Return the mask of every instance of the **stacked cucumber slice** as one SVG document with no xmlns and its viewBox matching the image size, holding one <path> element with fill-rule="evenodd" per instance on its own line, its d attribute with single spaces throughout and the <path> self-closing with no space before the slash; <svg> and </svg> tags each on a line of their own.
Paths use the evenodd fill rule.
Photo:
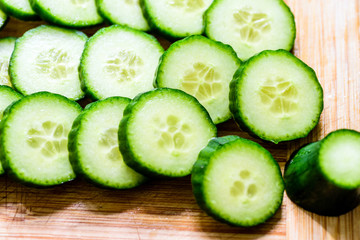
<svg viewBox="0 0 360 240">
<path fill-rule="evenodd" d="M 9 68 L 9 64 L 10 58 L 14 49 L 16 38 L 10 37 L 6 37 L 8 38 L 4 38 L 0 39 L 0 85 L 12 86 L 10 79 L 8 68 Z"/>
<path fill-rule="evenodd" d="M 0 7 L 7 15 L 23 20 L 27 21 L 28 20 L 39 20 L 39 17 L 32 8 L 29 0 L 16 0 L 18 1 L 10 0 L 0 0 Z"/>
</svg>

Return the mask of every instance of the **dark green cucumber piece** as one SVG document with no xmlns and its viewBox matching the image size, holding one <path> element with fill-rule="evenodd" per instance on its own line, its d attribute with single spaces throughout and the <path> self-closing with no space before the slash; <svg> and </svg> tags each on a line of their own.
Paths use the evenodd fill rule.
<svg viewBox="0 0 360 240">
<path fill-rule="evenodd" d="M 284 50 L 279 50 L 275 51 L 270 50 L 261 52 L 261 53 L 251 58 L 241 66 L 234 76 L 230 88 L 230 109 L 239 126 L 262 139 L 276 143 L 304 137 L 317 125 L 323 108 L 323 91 L 314 71 L 308 66 L 290 53 Z"/>
<path fill-rule="evenodd" d="M 285 168 L 284 177 L 287 195 L 295 203 L 306 210 L 313 212 L 320 215 L 331 216 L 336 216 L 347 213 L 359 205 L 360 201 L 360 133 L 352 130 L 341 129 L 331 133 L 322 140 L 308 145 L 300 149 L 294 157 L 289 160 Z"/>
<path fill-rule="evenodd" d="M 205 21 L 205 33 L 210 38 L 231 45 L 237 53 L 239 58 L 244 61 L 248 59 L 252 56 L 264 50 L 275 50 L 280 49 L 291 50 L 294 44 L 296 33 L 294 17 L 289 7 L 285 4 L 283 0 L 253 0 L 249 1 L 239 0 L 215 0 L 206 12 L 204 17 Z"/>
<path fill-rule="evenodd" d="M 89 104 L 82 113 L 75 120 L 69 136 L 69 146 L 70 160 L 74 168 L 75 172 L 80 174 L 92 182 L 96 184 L 104 187 L 120 189 L 131 188 L 138 186 L 145 181 L 144 177 L 130 168 L 124 163 L 123 158 L 119 150 L 118 133 L 119 123 L 123 116 L 123 111 L 131 100 L 127 98 L 117 97 L 113 97 L 107 99 Z"/>
<path fill-rule="evenodd" d="M 0 9 L 2 10 L 8 15 L 21 20 L 27 21 L 36 20 L 40 20 L 40 18 L 35 12 L 32 8 L 29 0 L 0 0 Z"/>
<path fill-rule="evenodd" d="M 229 46 L 209 39 L 199 35 L 195 35 L 176 42 L 170 46 L 161 59 L 156 76 L 156 85 L 159 87 L 166 87 L 180 89 L 197 98 L 202 105 L 206 108 L 215 124 L 223 122 L 231 118 L 231 114 L 229 108 L 229 85 L 236 70 L 240 67 L 241 63 L 233 49 Z"/>
<path fill-rule="evenodd" d="M 181 38 L 192 35 L 202 34 L 204 30 L 203 15 L 206 10 L 211 4 L 213 0 L 140 0 L 143 8 L 144 14 L 152 29 L 167 37 L 175 39 Z"/>
<path fill-rule="evenodd" d="M 60 1 L 48 0 L 30 0 L 31 5 L 34 11 L 44 20 L 50 23 L 70 28 L 77 28 L 94 26 L 103 22 L 102 17 L 98 14 L 96 5 L 94 0 L 64 0 Z"/>
<path fill-rule="evenodd" d="M 60 95 L 44 92 L 40 92 L 25 97 L 19 100 L 6 109 L 0 125 L 0 154 L 2 163 L 4 168 L 11 176 L 25 184 L 32 186 L 47 187 L 57 185 L 66 182 L 75 178 L 75 174 L 69 161 L 67 145 L 68 141 L 68 135 L 74 120 L 80 113 L 82 109 L 79 104 Z"/>
<path fill-rule="evenodd" d="M 216 136 L 217 130 L 205 108 L 193 97 L 180 90 L 163 88 L 159 88 L 139 95 L 127 106 L 124 112 L 124 116 L 120 123 L 119 134 L 120 150 L 124 158 L 125 163 L 138 172 L 148 176 L 163 177 L 181 177 L 189 174 L 200 150 L 208 143 L 209 139 Z"/>
<path fill-rule="evenodd" d="M 0 85 L 12 86 L 10 79 L 8 68 L 9 68 L 9 64 L 10 58 L 14 49 L 16 38 L 12 37 L 7 37 L 5 38 L 1 38 L 0 41 Z"/>
<path fill-rule="evenodd" d="M 252 141 L 235 136 L 226 136 L 212 139 L 206 147 L 201 151 L 195 164 L 194 165 L 191 178 L 193 190 L 196 200 L 200 207 L 210 215 L 219 220 L 236 226 L 249 227 L 261 224 L 274 215 L 277 210 L 281 205 L 283 197 L 284 188 L 284 184 L 279 166 L 268 151 L 258 144 Z"/>
</svg>

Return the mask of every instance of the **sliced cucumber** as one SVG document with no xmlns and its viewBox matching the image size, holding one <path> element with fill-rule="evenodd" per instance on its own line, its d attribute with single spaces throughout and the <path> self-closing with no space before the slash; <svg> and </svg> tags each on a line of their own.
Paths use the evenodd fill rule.
<svg viewBox="0 0 360 240">
<path fill-rule="evenodd" d="M 202 34 L 204 30 L 203 15 L 206 10 L 211 4 L 214 0 L 141 0 L 143 5 L 144 14 L 152 28 L 164 35 L 171 38 L 180 38 L 192 35 L 198 34 Z"/>
<path fill-rule="evenodd" d="M 240 59 L 245 60 L 258 53 L 264 50 L 275 50 L 280 49 L 291 50 L 294 44 L 296 32 L 294 17 L 289 8 L 282 0 L 245 0 L 241 1 L 237 0 L 215 0 L 204 16 L 206 26 L 205 29 L 206 35 L 210 38 L 231 45 L 237 53 Z"/>
<path fill-rule="evenodd" d="M 40 18 L 33 10 L 30 4 L 30 0 L 0 0 L 0 8 L 8 15 L 24 21 L 33 20 L 39 20 Z"/>
<path fill-rule="evenodd" d="M 0 148 L 1 160 L 4 167 L 12 176 L 24 183 L 29 185 L 46 187 L 60 184 L 67 181 L 72 180 L 75 176 L 69 161 L 67 148 L 68 136 L 73 121 L 80 113 L 82 109 L 76 102 L 71 101 L 63 96 L 46 92 L 42 92 L 27 96 L 16 102 L 9 108 L 5 111 L 3 119 L 0 125 Z"/>
<path fill-rule="evenodd" d="M 352 130 L 341 129 L 331 133 L 327 137 L 320 141 L 308 145 L 300 149 L 294 157 L 288 161 L 285 169 L 284 178 L 288 197 L 294 202 L 306 210 L 322 215 L 331 216 L 336 216 L 347 213 L 359 205 L 360 201 L 360 133 Z"/>
<path fill-rule="evenodd" d="M 125 163 L 138 172 L 151 176 L 181 177 L 189 174 L 200 150 L 205 146 L 211 138 L 215 136 L 217 131 L 207 112 L 197 100 L 193 97 L 180 90 L 172 89 L 160 88 L 139 95 L 128 105 L 124 112 L 124 116 L 120 124 L 119 134 L 120 150 L 124 158 Z"/>
<path fill-rule="evenodd" d="M 281 50 L 273 51 L 269 50 L 261 53 L 251 58 L 239 69 L 231 83 L 230 89 L 230 109 L 236 121 L 243 129 L 248 131 L 263 139 L 277 143 L 283 141 L 287 141 L 307 136 L 312 129 L 317 125 L 323 108 L 323 91 L 314 71 L 300 60 L 285 50 Z"/>
<path fill-rule="evenodd" d="M 262 223 L 273 216 L 282 203 L 284 189 L 284 185 L 279 166 L 268 151 L 255 142 L 235 136 L 228 136 L 212 139 L 209 143 L 200 153 L 192 171 L 192 181 L 193 191 L 198 204 L 204 210 L 210 215 L 221 221 L 234 225 L 246 227 L 254 226 Z"/>
<path fill-rule="evenodd" d="M 180 89 L 197 98 L 202 105 L 206 108 L 215 124 L 228 120 L 231 116 L 229 108 L 229 85 L 235 72 L 239 67 L 241 63 L 236 54 L 230 46 L 211 40 L 201 36 L 190 36 L 171 45 L 162 57 L 156 76 L 156 85 L 159 87 L 167 87 Z"/>
<path fill-rule="evenodd" d="M 113 25 L 109 27 L 101 29 L 89 39 L 86 45 L 81 59 L 80 72 L 83 85 L 88 95 L 95 99 L 103 99 L 113 96 L 119 96 L 133 98 L 139 93 L 153 89 L 153 80 L 160 57 L 164 51 L 159 42 L 152 36 L 143 32 L 126 27 Z"/>
<path fill-rule="evenodd" d="M 150 30 L 149 26 L 143 15 L 139 1 L 140 0 L 96 0 L 97 7 L 100 14 L 107 20 L 113 24 L 123 25 L 134 28 L 139 30 L 146 31 Z"/>
<path fill-rule="evenodd" d="M 8 21 L 9 18 L 8 17 L 6 13 L 4 13 L 0 8 L 0 30 L 5 26 Z"/>
<path fill-rule="evenodd" d="M 74 28 L 87 27 L 96 25 L 102 23 L 103 20 L 101 16 L 98 14 L 96 5 L 94 0 L 63 0 L 59 1 L 49 0 L 30 0 L 33 9 L 41 18 L 50 23 L 67 27 Z"/>
<path fill-rule="evenodd" d="M 0 85 L 12 86 L 10 79 L 8 68 L 9 66 L 9 61 L 12 53 L 14 49 L 16 38 L 10 37 L 6 37 L 8 38 L 4 38 L 0 39 Z"/>
<path fill-rule="evenodd" d="M 80 63 L 80 59 L 85 43 L 87 39 L 86 35 L 78 31 L 43 25 L 28 31 L 21 37 L 17 41 L 10 62 L 10 66 L 9 73 L 14 87 L 20 92 L 26 95 L 42 91 L 47 91 L 63 95 L 71 99 L 76 100 L 82 98 L 84 94 L 81 89 L 78 68 Z"/>
<path fill-rule="evenodd" d="M 81 174 L 94 183 L 101 186 L 120 189 L 136 187 L 145 181 L 144 177 L 127 166 L 124 162 L 121 154 L 119 150 L 118 137 L 118 133 L 119 123 L 123 116 L 123 111 L 130 101 L 130 99 L 118 97 L 114 97 L 93 103 L 87 106 L 85 110 L 75 121 L 69 136 L 69 144 L 70 160 L 76 172 Z"/>
</svg>

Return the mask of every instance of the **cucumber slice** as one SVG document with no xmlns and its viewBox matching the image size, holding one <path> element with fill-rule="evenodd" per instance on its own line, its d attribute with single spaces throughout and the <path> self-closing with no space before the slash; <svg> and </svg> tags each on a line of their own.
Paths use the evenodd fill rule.
<svg viewBox="0 0 360 240">
<path fill-rule="evenodd" d="M 150 30 L 149 26 L 143 15 L 139 1 L 140 0 L 96 0 L 97 7 L 100 14 L 104 18 L 113 24 L 123 25 L 134 28 L 139 30 L 146 31 Z"/>
<path fill-rule="evenodd" d="M 4 13 L 0 8 L 0 30 L 6 25 L 9 19 L 6 13 Z"/>
<path fill-rule="evenodd" d="M 3 119 L 0 125 L 0 153 L 3 166 L 9 174 L 27 185 L 47 187 L 60 184 L 67 181 L 72 180 L 75 176 L 69 161 L 67 148 L 68 136 L 73 121 L 80 113 L 82 109 L 76 102 L 71 101 L 63 96 L 46 92 L 42 92 L 27 96 L 16 102 L 5 111 Z"/>
<path fill-rule="evenodd" d="M 10 79 L 8 68 L 9 68 L 9 61 L 12 53 L 14 49 L 16 38 L 10 37 L 6 37 L 8 38 L 4 38 L 0 39 L 0 85 L 12 86 Z"/>
<path fill-rule="evenodd" d="M 288 6 L 281 0 L 246 0 L 242 1 L 236 0 L 216 0 L 207 11 L 205 15 L 205 33 L 210 38 L 231 45 L 237 53 L 240 60 L 246 60 L 252 56 L 264 50 L 275 50 L 280 49 L 291 50 L 294 44 L 296 33 L 294 17 Z"/>
<path fill-rule="evenodd" d="M 10 67 L 9 71 L 12 83 L 16 90 L 26 95 L 42 91 L 47 91 L 63 95 L 71 99 L 76 100 L 82 98 L 84 94 L 81 89 L 78 68 L 80 62 L 80 58 L 87 38 L 82 32 L 55 27 L 43 25 L 30 30 L 17 40 L 10 62 Z"/>
<path fill-rule="evenodd" d="M 211 120 L 207 112 L 197 100 L 193 97 L 180 90 L 172 89 L 160 88 L 139 95 L 128 105 L 124 112 L 124 116 L 120 124 L 119 134 L 120 150 L 124 158 L 125 163 L 136 171 L 148 176 L 163 177 L 181 177 L 190 174 L 193 165 L 199 152 L 217 132 L 216 127 Z"/>
<path fill-rule="evenodd" d="M 197 98 L 202 105 L 206 108 L 215 124 L 228 120 L 231 116 L 229 108 L 229 85 L 235 72 L 239 67 L 241 63 L 236 54 L 230 46 L 211 40 L 201 36 L 190 36 L 171 45 L 162 57 L 157 73 L 156 80 L 157 87 L 167 87 L 180 89 Z"/>
<path fill-rule="evenodd" d="M 360 133 L 352 130 L 342 129 L 331 133 L 322 140 L 308 145 L 300 149 L 294 157 L 289 160 L 286 166 L 284 176 L 287 194 L 290 199 L 301 207 L 307 210 L 321 215 L 330 216 L 336 216 L 347 213 L 360 204 Z"/>
<path fill-rule="evenodd" d="M 114 97 L 90 104 L 86 108 L 75 121 L 69 136 L 69 144 L 70 160 L 76 172 L 81 174 L 94 183 L 101 186 L 111 188 L 122 189 L 136 187 L 145 181 L 144 177 L 127 166 L 124 162 L 121 154 L 119 150 L 118 137 L 118 131 L 119 123 L 123 116 L 123 111 L 130 101 L 130 99 L 118 97 Z"/>
<path fill-rule="evenodd" d="M 203 15 L 206 10 L 214 0 L 141 0 L 143 5 L 144 15 L 153 29 L 166 36 L 172 38 L 181 38 L 192 35 L 198 34 L 202 34 L 204 30 Z"/>
<path fill-rule="evenodd" d="M 199 206 L 210 215 L 219 220 L 233 225 L 245 227 L 255 226 L 264 222 L 272 216 L 273 216 L 282 203 L 284 189 L 284 185 L 279 166 L 268 151 L 255 142 L 235 136 L 224 137 L 212 139 L 209 143 L 200 153 L 193 169 L 191 179 L 193 188 L 193 192 Z"/>
<path fill-rule="evenodd" d="M 323 108 L 323 91 L 314 71 L 300 60 L 285 50 L 281 50 L 273 51 L 269 50 L 261 53 L 251 58 L 239 69 L 231 83 L 230 89 L 230 109 L 235 119 L 240 127 L 261 138 L 276 143 L 304 137 L 317 125 Z"/>
<path fill-rule="evenodd" d="M 143 32 L 126 27 L 113 25 L 109 27 L 101 29 L 89 39 L 85 47 L 81 60 L 80 70 L 82 83 L 87 94 L 94 99 L 103 99 L 113 96 L 119 96 L 133 98 L 139 93 L 153 89 L 153 80 L 160 57 L 164 51 L 159 42 L 152 36 Z"/>
<path fill-rule="evenodd" d="M 29 0 L 0 0 L 0 8 L 8 15 L 21 20 L 27 21 L 36 20 L 40 20 L 40 18 L 33 10 L 30 4 Z"/>
<path fill-rule="evenodd" d="M 96 5 L 94 0 L 63 0 L 59 1 L 49 0 L 30 0 L 31 5 L 34 11 L 44 20 L 50 23 L 71 28 L 77 28 L 93 26 L 102 23 L 103 21 L 102 17 L 98 14 Z"/>
</svg>

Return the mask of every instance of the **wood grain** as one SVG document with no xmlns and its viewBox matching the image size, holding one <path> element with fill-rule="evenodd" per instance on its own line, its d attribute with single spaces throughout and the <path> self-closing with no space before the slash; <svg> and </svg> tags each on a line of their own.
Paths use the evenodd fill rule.
<svg viewBox="0 0 360 240">
<path fill-rule="evenodd" d="M 233 227 L 215 221 L 198 208 L 192 195 L 189 177 L 172 180 L 154 181 L 133 190 L 119 191 L 100 189 L 80 179 L 51 189 L 36 189 L 23 186 L 2 175 L 0 179 L 0 239 L 149 239 L 153 240 L 172 239 L 287 239 L 292 240 L 301 239 L 338 239 L 355 240 L 360 239 L 360 208 L 340 217 L 321 217 L 298 208 L 285 197 L 284 203 L 276 215 L 263 225 L 248 229 Z M 318 140 L 330 132 L 339 128 L 352 128 L 360 131 L 360 55 L 359 10 L 360 4 L 359 0 L 290 0 L 286 1 L 294 13 L 297 25 L 297 38 L 293 53 L 316 70 L 324 91 L 325 108 L 319 125 L 307 138 L 277 145 L 253 139 L 246 133 L 240 131 L 233 121 L 219 125 L 219 136 L 233 134 L 248 138 L 259 142 L 271 152 L 282 167 L 292 151 L 304 143 Z M 42 22 L 24 22 L 12 19 L 0 33 L 0 37 L 11 36 L 20 36 L 27 30 L 44 23 Z M 83 30 L 90 36 L 100 27 Z M 160 40 L 166 48 L 170 43 L 160 38 Z"/>
</svg>

